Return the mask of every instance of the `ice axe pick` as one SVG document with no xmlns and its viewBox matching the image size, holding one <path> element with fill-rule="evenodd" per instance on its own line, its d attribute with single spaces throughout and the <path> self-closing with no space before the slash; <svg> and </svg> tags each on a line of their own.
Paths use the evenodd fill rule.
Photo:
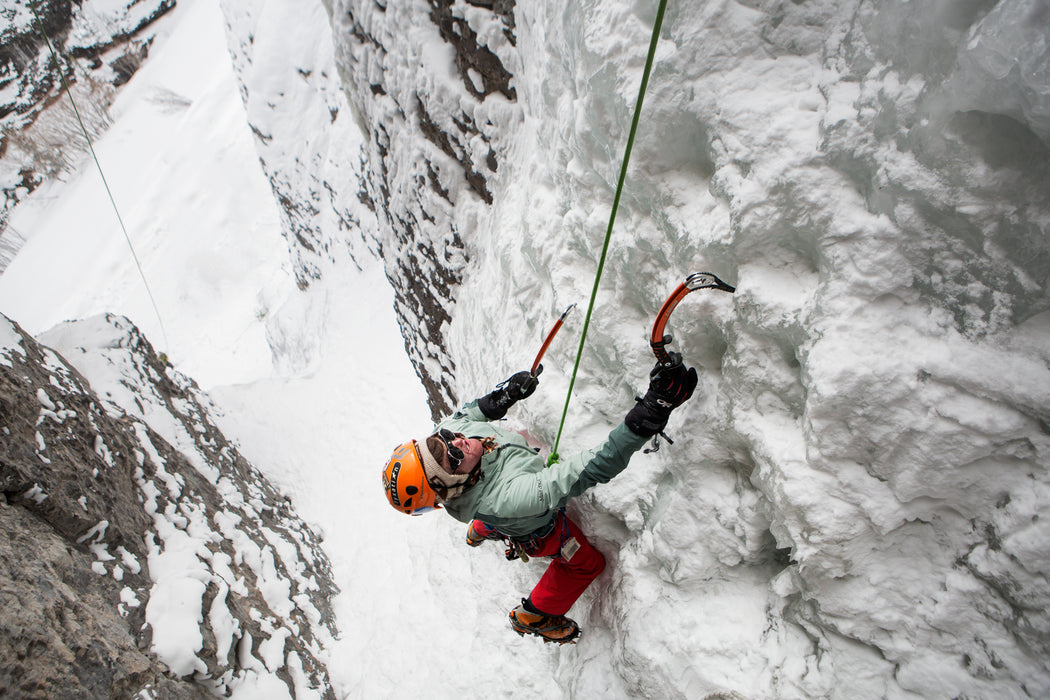
<svg viewBox="0 0 1050 700">
<path fill-rule="evenodd" d="M 563 312 L 547 335 L 532 365 L 530 372 L 532 376 L 536 377 L 542 359 L 556 334 L 558 333 L 566 318 L 571 311 L 577 304 L 573 303 Z"/>
</svg>

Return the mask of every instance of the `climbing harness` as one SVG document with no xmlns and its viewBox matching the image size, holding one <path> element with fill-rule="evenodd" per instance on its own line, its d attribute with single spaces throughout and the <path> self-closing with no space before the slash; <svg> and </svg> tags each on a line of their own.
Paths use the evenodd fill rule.
<svg viewBox="0 0 1050 700">
<path fill-rule="evenodd" d="M 523 543 L 517 541 L 507 537 L 502 537 L 506 547 L 505 556 L 508 561 L 512 561 L 518 559 L 524 563 L 528 563 L 530 558 Z"/>
<path fill-rule="evenodd" d="M 521 536 L 512 536 L 502 532 L 497 526 L 483 523 L 488 528 L 496 533 L 503 541 L 506 548 L 505 553 L 506 559 L 510 561 L 519 559 L 526 564 L 530 559 L 530 554 L 538 551 L 542 543 L 551 536 L 556 527 L 560 526 L 558 553 L 555 557 L 559 556 L 569 538 L 569 529 L 564 507 L 562 507 L 552 521 L 547 525 L 527 535 Z"/>
<path fill-rule="evenodd" d="M 621 196 L 646 90 L 654 59 L 666 6 L 666 0 L 660 0 L 652 31 L 650 44 L 631 124 L 603 246 L 600 256 L 590 299 L 583 326 L 576 357 L 555 442 L 547 462 L 548 466 L 558 461 L 559 457 L 557 450 L 564 427 L 568 409 L 580 362 L 608 250 L 617 211 Z"/>
<path fill-rule="evenodd" d="M 28 4 L 34 15 L 41 35 L 55 64 L 62 86 L 68 97 L 71 105 L 114 211 L 155 313 L 163 335 L 165 346 L 169 346 L 165 327 L 158 307 L 144 273 L 142 267 L 101 166 L 94 148 L 92 140 L 77 107 L 64 73 L 56 51 L 45 29 L 44 24 L 36 6 L 36 0 L 28 0 Z M 169 364 L 166 354 L 160 353 L 161 360 L 165 366 Z"/>
</svg>

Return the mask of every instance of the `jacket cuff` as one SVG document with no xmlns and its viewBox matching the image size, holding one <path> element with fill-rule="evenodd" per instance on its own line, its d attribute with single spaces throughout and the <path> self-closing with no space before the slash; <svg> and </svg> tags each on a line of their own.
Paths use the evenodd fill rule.
<svg viewBox="0 0 1050 700">
<path fill-rule="evenodd" d="M 505 405 L 500 405 L 497 394 L 501 393 L 497 390 L 477 400 L 477 406 L 486 417 L 490 420 L 498 420 L 503 418 L 506 414 L 510 406 L 514 402 L 505 403 Z"/>
</svg>

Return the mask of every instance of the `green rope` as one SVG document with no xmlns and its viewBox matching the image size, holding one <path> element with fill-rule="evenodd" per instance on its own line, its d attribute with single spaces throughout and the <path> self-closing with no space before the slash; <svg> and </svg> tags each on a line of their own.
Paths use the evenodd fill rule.
<svg viewBox="0 0 1050 700">
<path fill-rule="evenodd" d="M 68 97 L 106 191 L 143 283 L 158 320 L 164 339 L 165 347 L 168 347 L 168 339 L 161 315 L 135 250 L 101 166 L 96 154 L 88 131 L 82 119 L 73 97 L 57 54 L 47 33 L 42 20 L 37 10 L 35 0 L 29 0 L 29 5 L 34 15 L 41 34 L 48 48 L 57 70 L 62 86 Z"/>
<path fill-rule="evenodd" d="M 653 63 L 667 1 L 661 0 L 655 19 L 648 53 L 619 176 L 618 182 L 590 299 L 584 322 L 583 328 L 555 443 L 547 462 L 548 466 L 558 461 L 558 448 L 564 427 L 570 401 L 585 343 L 588 329 L 607 255 L 608 249 L 619 204 L 646 90 Z"/>
</svg>

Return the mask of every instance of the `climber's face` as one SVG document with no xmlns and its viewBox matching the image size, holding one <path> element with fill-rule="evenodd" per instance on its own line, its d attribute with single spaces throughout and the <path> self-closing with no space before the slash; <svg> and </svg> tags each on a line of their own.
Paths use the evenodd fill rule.
<svg viewBox="0 0 1050 700">
<path fill-rule="evenodd" d="M 440 455 L 440 462 L 442 467 L 451 474 L 469 474 L 479 462 L 484 450 L 481 441 L 475 438 L 468 438 L 461 433 L 455 433 L 443 428 L 428 439 L 428 444 L 442 447 L 444 454 Z"/>
<path fill-rule="evenodd" d="M 463 457 L 458 466 L 450 472 L 457 474 L 469 474 L 479 462 L 483 453 L 483 447 L 481 441 L 475 438 L 468 438 L 457 432 L 456 436 L 452 442 L 452 446 L 456 448 L 462 452 Z"/>
</svg>

